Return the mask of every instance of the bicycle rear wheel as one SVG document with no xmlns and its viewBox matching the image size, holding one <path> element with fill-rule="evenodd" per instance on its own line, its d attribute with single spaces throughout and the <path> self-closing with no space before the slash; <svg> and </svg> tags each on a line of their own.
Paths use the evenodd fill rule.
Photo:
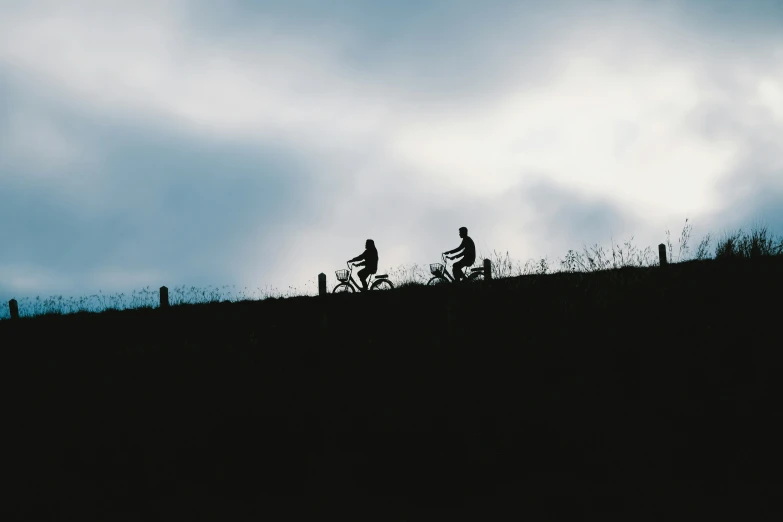
<svg viewBox="0 0 783 522">
<path fill-rule="evenodd" d="M 354 292 L 354 288 L 350 284 L 346 283 L 342 283 L 340 284 L 339 284 L 333 289 L 333 293 L 337 294 L 338 293 L 352 293 Z"/>
<path fill-rule="evenodd" d="M 428 281 L 427 285 L 430 286 L 435 286 L 448 283 L 448 281 L 445 277 L 439 276 L 434 276 Z"/>
<path fill-rule="evenodd" d="M 389 290 L 395 287 L 389 280 L 385 279 L 376 280 L 371 286 L 369 290 Z"/>
</svg>

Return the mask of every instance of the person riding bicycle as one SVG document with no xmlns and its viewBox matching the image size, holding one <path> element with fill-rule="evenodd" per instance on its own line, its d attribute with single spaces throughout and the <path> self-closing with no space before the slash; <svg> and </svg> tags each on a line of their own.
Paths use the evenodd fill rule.
<svg viewBox="0 0 783 522">
<path fill-rule="evenodd" d="M 355 266 L 366 266 L 362 269 L 357 274 L 363 286 L 362 290 L 365 291 L 368 289 L 367 284 L 367 279 L 370 274 L 374 274 L 377 272 L 378 262 L 378 252 L 372 239 L 367 239 L 365 245 L 365 251 L 360 255 L 348 261 L 349 263 L 353 263 L 357 261 L 363 261 L 360 263 L 355 263 Z"/>
<path fill-rule="evenodd" d="M 474 241 L 467 235 L 468 231 L 466 227 L 459 227 L 459 236 L 463 238 L 461 243 L 458 248 L 442 253 L 452 260 L 462 255 L 462 259 L 453 264 L 452 267 L 455 283 L 466 277 L 462 271 L 463 267 L 469 267 L 474 264 L 476 256 L 476 251 Z M 457 253 L 457 255 L 450 257 L 447 256 Z"/>
</svg>

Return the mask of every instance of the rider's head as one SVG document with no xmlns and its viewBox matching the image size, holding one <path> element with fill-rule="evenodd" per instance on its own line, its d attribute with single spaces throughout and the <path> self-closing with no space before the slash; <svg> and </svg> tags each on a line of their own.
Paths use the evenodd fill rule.
<svg viewBox="0 0 783 522">
<path fill-rule="evenodd" d="M 465 227 L 460 227 L 459 230 L 459 236 L 462 238 L 466 237 L 468 233 L 468 229 Z"/>
<path fill-rule="evenodd" d="M 375 248 L 375 245 L 373 240 L 371 239 L 367 239 L 365 244 L 365 248 L 367 249 L 371 248 Z"/>
</svg>

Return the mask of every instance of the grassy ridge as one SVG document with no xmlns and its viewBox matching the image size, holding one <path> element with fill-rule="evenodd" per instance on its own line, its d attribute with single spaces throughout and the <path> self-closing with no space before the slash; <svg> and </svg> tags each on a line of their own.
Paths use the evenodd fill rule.
<svg viewBox="0 0 783 522">
<path fill-rule="evenodd" d="M 653 520 L 675 511 L 683 518 L 738 514 L 758 520 L 776 507 L 783 456 L 780 424 L 781 368 L 780 296 L 783 292 L 783 258 L 701 260 L 660 268 L 642 267 L 582 273 L 517 276 L 486 284 L 404 288 L 391 292 L 177 306 L 166 311 L 149 309 L 0 321 L 1 355 L 12 393 L 6 416 L 14 450 L 5 469 L 15 478 L 17 519 L 54 520 L 71 513 L 83 518 L 250 520 L 282 508 L 290 515 L 335 512 L 392 520 L 413 512 L 421 518 L 514 511 L 550 520 L 633 515 L 634 520 Z"/>
<path fill-rule="evenodd" d="M 580 250 L 569 250 L 563 258 L 557 259 L 542 258 L 537 260 L 531 259 L 524 263 L 512 259 L 508 252 L 479 252 L 477 260 L 490 259 L 495 279 L 525 275 L 580 272 L 584 273 L 630 267 L 653 267 L 659 264 L 658 252 L 649 247 L 641 248 L 634 244 L 634 237 L 619 243 L 612 242 L 608 247 L 598 244 L 585 246 Z M 678 263 L 694 260 L 706 260 L 753 259 L 783 255 L 783 236 L 776 236 L 765 226 L 759 225 L 747 231 L 741 229 L 726 233 L 717 239 L 711 234 L 705 235 L 694 249 L 691 244 L 693 225 L 686 220 L 675 247 L 667 230 L 664 244 L 669 262 Z M 157 307 L 159 302 L 159 290 L 146 287 L 129 293 L 104 294 L 100 291 L 96 294 L 79 297 L 54 296 L 17 299 L 19 312 L 24 318 L 52 314 L 68 314 L 136 309 Z M 284 291 L 271 287 L 245 288 L 238 289 L 230 285 L 200 287 L 180 285 L 169 288 L 169 302 L 174 305 L 261 300 L 269 298 L 286 298 L 318 294 L 317 277 L 298 287 L 290 286 Z M 425 284 L 432 277 L 428 265 L 413 264 L 388 270 L 391 280 L 397 287 L 418 286 Z M 10 310 L 4 303 L 0 308 L 0 320 L 10 319 Z M 328 291 L 333 288 L 335 283 L 329 272 Z"/>
</svg>

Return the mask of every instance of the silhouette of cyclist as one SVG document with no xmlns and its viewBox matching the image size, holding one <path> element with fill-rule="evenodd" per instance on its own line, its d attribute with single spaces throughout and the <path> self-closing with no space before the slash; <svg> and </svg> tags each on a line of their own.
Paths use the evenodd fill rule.
<svg viewBox="0 0 783 522">
<path fill-rule="evenodd" d="M 348 261 L 349 263 L 353 263 L 357 261 L 363 261 L 360 263 L 355 263 L 355 266 L 366 266 L 362 269 L 357 274 L 363 286 L 362 290 L 367 291 L 367 279 L 370 274 L 374 274 L 377 272 L 378 260 L 378 253 L 373 240 L 371 239 L 367 239 L 365 245 L 365 251 L 360 255 Z"/>
<path fill-rule="evenodd" d="M 462 272 L 463 267 L 468 267 L 474 265 L 476 254 L 475 245 L 473 241 L 468 235 L 468 231 L 466 227 L 461 227 L 459 230 L 459 236 L 463 238 L 461 244 L 455 249 L 443 253 L 451 260 L 461 256 L 462 256 L 462 259 L 453 264 L 452 270 L 455 282 L 459 281 L 465 278 L 463 271 Z M 452 257 L 448 257 L 450 254 L 454 254 L 459 252 L 463 252 Z"/>
</svg>

